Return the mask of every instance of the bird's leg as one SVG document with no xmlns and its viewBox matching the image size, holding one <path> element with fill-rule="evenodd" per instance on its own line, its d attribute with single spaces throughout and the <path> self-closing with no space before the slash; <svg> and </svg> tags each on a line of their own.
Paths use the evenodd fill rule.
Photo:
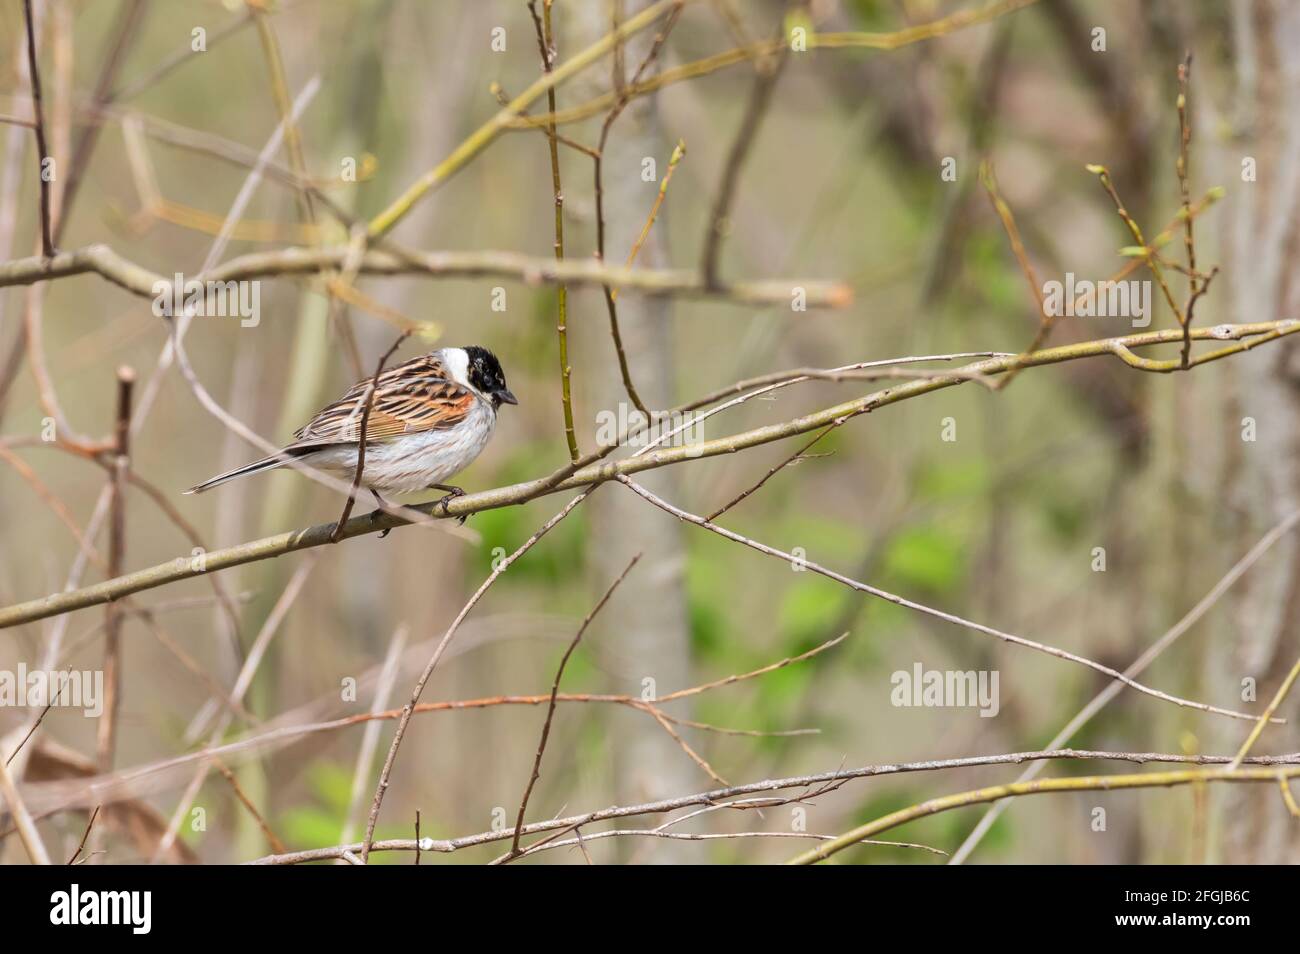
<svg viewBox="0 0 1300 954">
<path fill-rule="evenodd" d="M 440 506 L 445 517 L 448 512 L 447 508 L 450 501 L 460 496 L 464 496 L 466 492 L 461 488 L 457 486 L 434 483 L 428 488 L 446 491 L 446 495 L 434 502 L 432 510 L 436 511 Z M 459 524 L 463 525 L 468 517 L 468 513 L 457 517 Z"/>
<path fill-rule="evenodd" d="M 386 503 L 374 488 L 368 488 L 375 500 L 378 508 L 369 515 L 369 517 L 372 523 L 377 522 L 384 515 L 385 511 Z M 391 528 L 386 528 L 378 535 L 381 540 L 391 532 Z"/>
</svg>

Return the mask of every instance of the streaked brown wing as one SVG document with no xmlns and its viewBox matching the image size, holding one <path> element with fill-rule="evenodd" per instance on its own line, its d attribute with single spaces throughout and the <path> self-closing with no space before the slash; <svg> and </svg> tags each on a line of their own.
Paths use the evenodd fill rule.
<svg viewBox="0 0 1300 954">
<path fill-rule="evenodd" d="M 452 427 L 464 420 L 476 398 L 472 392 L 446 378 L 446 370 L 434 356 L 428 355 L 411 360 L 386 371 L 380 375 L 367 425 L 367 441 L 381 440 L 406 434 Z M 310 422 L 296 432 L 294 446 L 358 441 L 367 381 L 363 381 L 350 388 L 343 398 L 321 410 Z"/>
</svg>

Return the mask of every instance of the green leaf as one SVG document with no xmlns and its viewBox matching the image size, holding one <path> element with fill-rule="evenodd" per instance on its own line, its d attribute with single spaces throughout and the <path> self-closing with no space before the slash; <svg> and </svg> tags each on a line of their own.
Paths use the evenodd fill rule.
<svg viewBox="0 0 1300 954">
<path fill-rule="evenodd" d="M 947 592 L 957 584 L 964 570 L 964 551 L 958 542 L 935 527 L 919 527 L 902 531 L 891 541 L 884 560 L 886 573 L 906 587 L 914 587 L 937 593 Z"/>
<path fill-rule="evenodd" d="M 788 651 L 794 654 L 808 650 L 817 643 L 836 635 L 829 632 L 839 614 L 843 597 L 838 583 L 805 572 L 796 576 L 796 582 L 785 590 L 778 613 L 778 620 L 783 636 L 783 645 L 799 647 Z"/>
<path fill-rule="evenodd" d="M 927 467 L 916 480 L 915 488 L 923 499 L 932 500 L 972 497 L 987 493 L 991 486 L 991 475 L 985 459 L 975 458 L 964 461 L 960 460 Z"/>
</svg>

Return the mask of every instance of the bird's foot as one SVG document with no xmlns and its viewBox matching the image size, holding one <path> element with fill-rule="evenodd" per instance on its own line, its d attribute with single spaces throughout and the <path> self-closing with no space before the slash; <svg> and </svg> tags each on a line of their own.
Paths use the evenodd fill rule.
<svg viewBox="0 0 1300 954">
<path fill-rule="evenodd" d="M 385 502 L 378 492 L 370 487 L 370 492 L 379 506 L 379 508 L 369 514 L 369 519 L 371 523 L 377 523 L 385 514 Z M 391 532 L 391 528 L 385 528 L 379 535 L 379 539 L 383 539 Z"/>
<path fill-rule="evenodd" d="M 449 491 L 446 495 L 436 500 L 432 508 L 435 512 L 441 508 L 443 516 L 448 516 L 448 506 L 451 500 L 466 494 L 463 488 L 448 485 L 434 484 L 431 488 Z M 459 524 L 463 525 L 468 518 L 469 514 L 462 514 L 457 519 Z"/>
</svg>

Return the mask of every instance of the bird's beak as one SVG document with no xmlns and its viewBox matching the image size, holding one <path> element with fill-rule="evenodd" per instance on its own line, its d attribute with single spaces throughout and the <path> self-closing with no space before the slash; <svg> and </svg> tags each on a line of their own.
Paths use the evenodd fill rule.
<svg viewBox="0 0 1300 954">
<path fill-rule="evenodd" d="M 503 388 L 497 391 L 493 395 L 499 403 L 504 403 L 514 405 L 518 405 L 518 401 L 511 391 Z"/>
</svg>

